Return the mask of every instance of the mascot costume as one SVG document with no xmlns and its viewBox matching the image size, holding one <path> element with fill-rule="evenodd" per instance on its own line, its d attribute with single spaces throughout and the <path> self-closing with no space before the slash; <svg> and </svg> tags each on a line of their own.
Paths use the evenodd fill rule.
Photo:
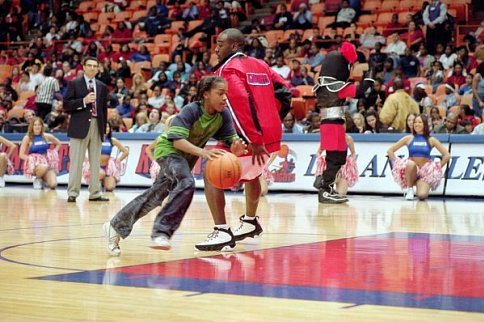
<svg viewBox="0 0 484 322">
<path fill-rule="evenodd" d="M 329 53 L 324 60 L 322 64 L 317 83 L 313 89 L 317 98 L 317 104 L 320 110 L 321 119 L 320 132 L 320 149 L 326 151 L 326 168 L 322 175 L 317 176 L 313 186 L 319 190 L 318 198 L 320 203 L 343 203 L 348 201 L 347 197 L 337 193 L 334 185 L 336 177 L 340 169 L 346 163 L 347 149 L 345 135 L 344 106 L 347 98 L 354 98 L 359 93 L 365 92 L 372 84 L 373 80 L 366 77 L 357 89 L 356 84 L 348 82 L 349 77 L 352 64 L 357 61 L 357 55 L 355 47 L 350 42 L 343 42 L 340 49 Z"/>
</svg>

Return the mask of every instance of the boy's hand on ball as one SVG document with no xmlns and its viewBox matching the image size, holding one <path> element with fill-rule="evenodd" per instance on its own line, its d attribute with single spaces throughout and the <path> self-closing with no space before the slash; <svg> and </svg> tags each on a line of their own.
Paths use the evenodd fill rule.
<svg viewBox="0 0 484 322">
<path fill-rule="evenodd" d="M 241 139 L 236 139 L 238 140 L 234 140 L 231 145 L 231 152 L 237 156 L 241 156 L 246 154 L 248 153 L 247 146 L 243 140 Z"/>
<path fill-rule="evenodd" d="M 201 156 L 204 160 L 205 159 L 211 160 L 220 156 L 224 155 L 225 151 L 221 149 L 216 149 L 206 150 L 204 149 Z"/>
</svg>

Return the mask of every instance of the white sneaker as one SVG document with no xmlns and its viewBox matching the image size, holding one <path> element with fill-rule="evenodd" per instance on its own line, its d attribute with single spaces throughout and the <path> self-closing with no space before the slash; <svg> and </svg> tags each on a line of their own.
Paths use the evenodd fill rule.
<svg viewBox="0 0 484 322">
<path fill-rule="evenodd" d="M 238 219 L 240 219 L 240 223 L 239 227 L 235 230 L 234 235 L 236 241 L 239 241 L 249 237 L 254 238 L 258 237 L 262 234 L 263 230 L 261 226 L 258 221 L 258 217 L 257 216 L 252 219 L 243 219 L 246 217 L 243 215 Z"/>
<path fill-rule="evenodd" d="M 37 190 L 43 189 L 42 188 L 42 180 L 37 178 L 35 178 L 33 182 L 33 188 Z"/>
<path fill-rule="evenodd" d="M 200 243 L 195 245 L 195 249 L 199 251 L 230 251 L 234 249 L 236 245 L 234 236 L 230 229 L 231 228 L 226 229 L 214 227 L 214 231 L 208 235 L 206 240 Z"/>
<path fill-rule="evenodd" d="M 408 200 L 413 200 L 414 198 L 414 192 L 412 187 L 409 187 L 405 195 L 405 199 Z"/>
<path fill-rule="evenodd" d="M 120 235 L 111 225 L 109 220 L 108 222 L 104 223 L 102 227 L 105 237 L 107 237 L 107 248 L 110 255 L 115 256 L 119 256 L 121 252 L 120 251 L 119 243 L 120 239 Z"/>
<path fill-rule="evenodd" d="M 5 186 L 5 180 L 3 176 L 1 177 L 0 178 L 0 188 L 6 187 Z"/>
<path fill-rule="evenodd" d="M 153 244 L 152 248 L 163 250 L 169 250 L 171 249 L 171 245 L 169 239 L 166 235 L 159 235 L 161 236 L 153 237 L 152 240 L 152 244 Z"/>
</svg>

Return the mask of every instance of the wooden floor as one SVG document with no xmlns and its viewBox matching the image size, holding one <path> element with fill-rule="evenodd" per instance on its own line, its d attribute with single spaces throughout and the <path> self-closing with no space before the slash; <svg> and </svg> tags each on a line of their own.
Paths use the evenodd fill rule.
<svg viewBox="0 0 484 322">
<path fill-rule="evenodd" d="M 483 200 L 433 199 L 426 202 L 406 201 L 401 197 L 351 196 L 349 204 L 340 205 L 318 205 L 316 194 L 272 193 L 262 199 L 259 212 L 264 233 L 261 239 L 237 245 L 236 251 L 229 254 L 194 252 L 194 244 L 203 240 L 212 228 L 212 222 L 202 192 L 198 191 L 181 227 L 172 240 L 172 250 L 164 252 L 150 248 L 149 239 L 153 217 L 152 213 L 137 223 L 131 236 L 121 242 L 122 255 L 118 258 L 109 258 L 100 231 L 101 225 L 138 194 L 139 190 L 120 190 L 108 195 L 112 200 L 105 204 L 88 202 L 87 191 L 83 191 L 76 204 L 68 204 L 66 191 L 62 187 L 55 191 L 37 191 L 28 186 L 15 186 L 0 189 L 0 321 L 330 321 L 484 321 L 484 204 Z M 236 226 L 244 205 L 242 193 L 228 192 L 227 210 L 232 227 Z"/>
</svg>

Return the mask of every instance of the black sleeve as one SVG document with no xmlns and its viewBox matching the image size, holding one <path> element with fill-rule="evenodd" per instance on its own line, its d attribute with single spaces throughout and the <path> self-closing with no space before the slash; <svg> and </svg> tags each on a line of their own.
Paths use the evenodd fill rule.
<svg viewBox="0 0 484 322">
<path fill-rule="evenodd" d="M 287 87 L 282 84 L 278 83 L 274 83 L 275 95 L 276 99 L 281 103 L 281 107 L 279 111 L 279 115 L 281 120 L 282 121 L 290 110 L 291 104 L 291 99 L 292 95 L 290 91 Z"/>
</svg>

